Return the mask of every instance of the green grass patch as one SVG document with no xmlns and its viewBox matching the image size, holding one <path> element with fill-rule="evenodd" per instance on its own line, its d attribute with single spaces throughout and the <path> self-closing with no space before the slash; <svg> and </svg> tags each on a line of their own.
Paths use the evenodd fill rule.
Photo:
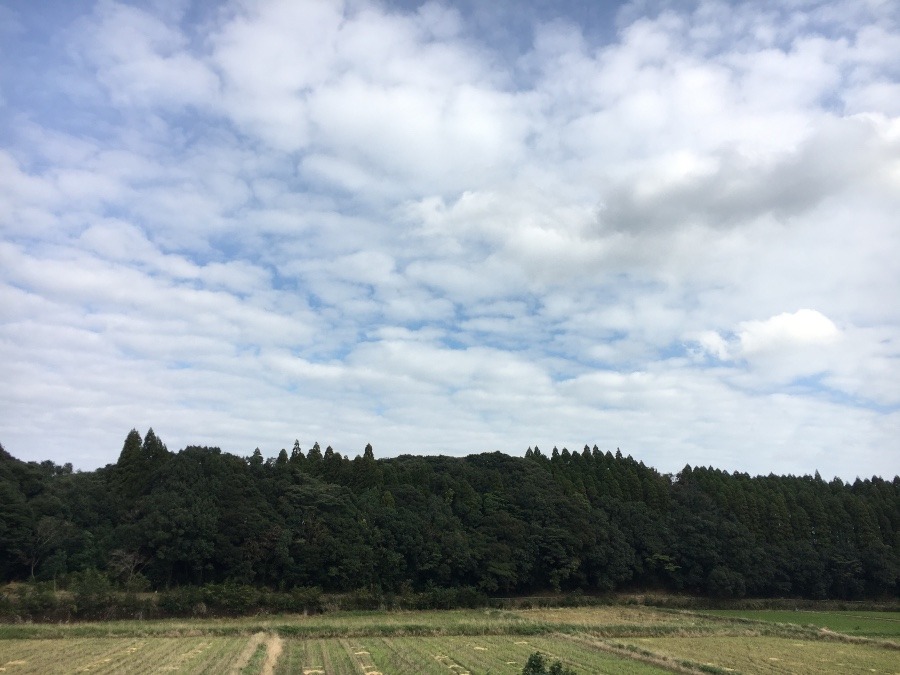
<svg viewBox="0 0 900 675">
<path fill-rule="evenodd" d="M 588 607 L 580 608 L 525 610 L 503 610 L 493 609 L 459 610 L 340 612 L 311 615 L 281 615 L 227 619 L 171 619 L 167 620 L 90 622 L 67 624 L 0 624 L 0 639 L 40 639 L 112 637 L 241 636 L 260 632 L 277 633 L 285 637 L 312 639 L 377 636 L 388 637 L 462 635 L 538 635 L 556 632 L 596 631 L 608 635 L 629 635 L 653 630 L 660 635 L 714 626 L 716 619 L 638 607 Z"/>
<path fill-rule="evenodd" d="M 900 638 L 900 612 L 838 611 L 828 611 L 746 610 L 712 610 L 703 613 L 728 618 L 741 618 L 768 622 L 806 626 L 813 626 L 849 635 L 882 638 Z"/>
<path fill-rule="evenodd" d="M 261 670 L 267 654 L 267 645 L 263 643 L 257 646 L 246 666 L 240 669 L 240 674 L 252 674 L 259 673 Z"/>
<path fill-rule="evenodd" d="M 354 653 L 343 640 L 333 639 L 319 639 L 317 640 L 287 640 L 275 668 L 276 675 L 292 675 L 302 673 L 309 675 L 358 675 L 361 671 L 366 672 Z"/>
<path fill-rule="evenodd" d="M 592 645 L 578 644 L 559 636 L 522 637 L 506 635 L 502 636 L 437 636 L 421 638 L 400 637 L 396 638 L 373 637 L 350 641 L 351 651 L 365 670 L 369 664 L 379 672 L 397 674 L 433 675 L 489 673 L 493 675 L 520 675 L 530 654 L 539 651 L 552 661 L 558 660 L 581 675 L 592 673 L 616 673 L 624 675 L 659 675 L 670 671 L 609 653 Z"/>
</svg>

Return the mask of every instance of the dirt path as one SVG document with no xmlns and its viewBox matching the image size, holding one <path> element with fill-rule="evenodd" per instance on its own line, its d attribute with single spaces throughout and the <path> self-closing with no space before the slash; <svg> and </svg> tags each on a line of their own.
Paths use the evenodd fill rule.
<svg viewBox="0 0 900 675">
<path fill-rule="evenodd" d="M 271 634 L 266 642 L 267 653 L 266 658 L 261 671 L 261 675 L 273 675 L 275 667 L 283 649 L 283 640 L 278 634 Z"/>
<path fill-rule="evenodd" d="M 259 645 L 262 643 L 266 636 L 264 632 L 259 632 L 251 636 L 232 667 L 229 672 L 230 675 L 238 675 L 246 667 L 256 651 Z"/>
</svg>

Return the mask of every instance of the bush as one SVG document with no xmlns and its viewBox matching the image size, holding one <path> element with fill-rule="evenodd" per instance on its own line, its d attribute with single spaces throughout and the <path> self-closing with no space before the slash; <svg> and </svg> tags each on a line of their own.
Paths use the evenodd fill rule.
<svg viewBox="0 0 900 675">
<path fill-rule="evenodd" d="M 544 657 L 539 651 L 531 654 L 522 671 L 522 675 L 576 675 L 574 670 L 564 667 L 560 661 L 556 661 L 548 668 Z"/>
<path fill-rule="evenodd" d="M 73 576 L 71 587 L 74 597 L 76 614 L 81 618 L 102 618 L 110 614 L 113 599 L 111 582 L 106 575 L 94 569 L 88 569 Z"/>
<path fill-rule="evenodd" d="M 124 590 L 130 593 L 140 593 L 150 591 L 151 583 L 147 577 L 140 573 L 136 573 L 123 584 Z"/>
<path fill-rule="evenodd" d="M 323 609 L 322 590 L 316 587 L 296 587 L 288 591 L 261 591 L 259 602 L 259 607 L 264 610 L 279 613 L 320 613 Z"/>
<path fill-rule="evenodd" d="M 242 615 L 259 606 L 261 597 L 260 590 L 252 586 L 230 583 L 219 585 L 213 584 L 203 587 L 202 601 L 208 606 L 221 613 L 232 615 Z"/>
<path fill-rule="evenodd" d="M 380 609 L 383 601 L 383 597 L 380 590 L 359 589 L 350 593 L 337 597 L 337 605 L 339 609 L 352 611 L 357 610 L 375 610 Z"/>
<path fill-rule="evenodd" d="M 0 591 L 0 620 L 5 619 L 11 619 L 14 615 L 14 605 L 10 594 L 4 591 Z"/>
<path fill-rule="evenodd" d="M 474 608 L 483 607 L 489 605 L 489 599 L 480 591 L 472 587 L 447 588 L 433 587 L 423 592 L 413 595 L 413 608 L 418 609 L 439 609 Z"/>
<path fill-rule="evenodd" d="M 290 591 L 291 606 L 291 610 L 295 612 L 312 613 L 318 613 L 323 610 L 322 603 L 322 592 L 320 588 L 316 587 L 295 587 Z"/>
<path fill-rule="evenodd" d="M 203 601 L 201 589 L 194 587 L 186 586 L 184 587 L 175 587 L 165 591 L 159 595 L 158 606 L 166 615 L 175 616 L 192 616 L 193 608 Z"/>
<path fill-rule="evenodd" d="M 19 603 L 21 609 L 28 613 L 42 613 L 55 608 L 55 594 L 51 586 L 46 582 L 32 582 L 18 587 Z"/>
</svg>

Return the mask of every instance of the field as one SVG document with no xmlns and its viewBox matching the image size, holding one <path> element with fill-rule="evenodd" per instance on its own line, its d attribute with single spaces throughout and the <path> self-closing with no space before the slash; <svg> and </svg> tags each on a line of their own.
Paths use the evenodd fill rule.
<svg viewBox="0 0 900 675">
<path fill-rule="evenodd" d="M 236 665 L 248 640 L 240 638 L 202 637 L 176 638 L 84 638 L 36 640 L 17 639 L 0 641 L 0 671 L 10 673 L 139 673 L 175 672 L 206 673 L 224 673 Z"/>
<path fill-rule="evenodd" d="M 852 611 L 838 612 L 810 611 L 721 610 L 708 612 L 713 615 L 732 618 L 741 618 L 786 624 L 797 624 L 818 627 L 849 635 L 858 635 L 870 637 L 900 638 L 900 612 L 878 612 Z"/>
<path fill-rule="evenodd" d="M 520 640 L 510 636 L 490 636 L 476 639 L 466 636 L 415 638 L 377 638 L 346 640 L 297 640 L 290 642 L 283 662 L 279 663 L 276 673 L 332 673 L 349 675 L 359 673 L 420 673 L 424 675 L 441 675 L 469 673 L 494 673 L 498 675 L 519 675 L 530 653 L 539 651 L 576 669 L 580 673 L 621 673 L 625 675 L 648 675 L 670 672 L 641 662 L 622 658 L 588 646 L 574 644 L 562 638 L 543 638 Z"/>
<path fill-rule="evenodd" d="M 634 641 L 642 647 L 679 658 L 689 659 L 726 670 L 731 669 L 747 673 L 789 673 L 801 675 L 815 675 L 819 673 L 896 673 L 900 668 L 900 653 L 875 646 L 834 642 L 800 641 L 788 638 L 774 637 L 711 637 L 660 638 L 640 638 Z"/>
<path fill-rule="evenodd" d="M 636 606 L 610 606 L 584 608 L 399 612 L 340 612 L 311 616 L 273 616 L 236 619 L 58 624 L 0 624 L 0 673 L 248 673 L 322 675 L 376 674 L 453 675 L 473 674 L 518 675 L 529 655 L 537 650 L 582 674 L 615 673 L 642 675 L 671 672 L 694 673 L 900 673 L 900 641 L 894 623 L 900 623 L 897 613 L 855 612 L 687 612 Z"/>
</svg>

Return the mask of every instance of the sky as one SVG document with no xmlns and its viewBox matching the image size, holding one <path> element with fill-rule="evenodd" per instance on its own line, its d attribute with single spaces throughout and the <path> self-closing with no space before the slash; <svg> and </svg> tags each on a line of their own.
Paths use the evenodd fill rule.
<svg viewBox="0 0 900 675">
<path fill-rule="evenodd" d="M 352 458 L 371 442 L 378 457 L 412 454 L 524 453 L 527 447 L 620 450 L 668 474 L 689 464 L 757 474 L 892 477 L 900 471 L 900 4 L 892 0 L 596 1 L 239 0 L 227 1 L 3 0 L 0 11 L 0 443 L 18 459 L 66 461 L 85 471 L 116 461 L 128 430 L 153 428 L 170 449 L 209 444 L 243 456 L 318 442 Z"/>
</svg>

